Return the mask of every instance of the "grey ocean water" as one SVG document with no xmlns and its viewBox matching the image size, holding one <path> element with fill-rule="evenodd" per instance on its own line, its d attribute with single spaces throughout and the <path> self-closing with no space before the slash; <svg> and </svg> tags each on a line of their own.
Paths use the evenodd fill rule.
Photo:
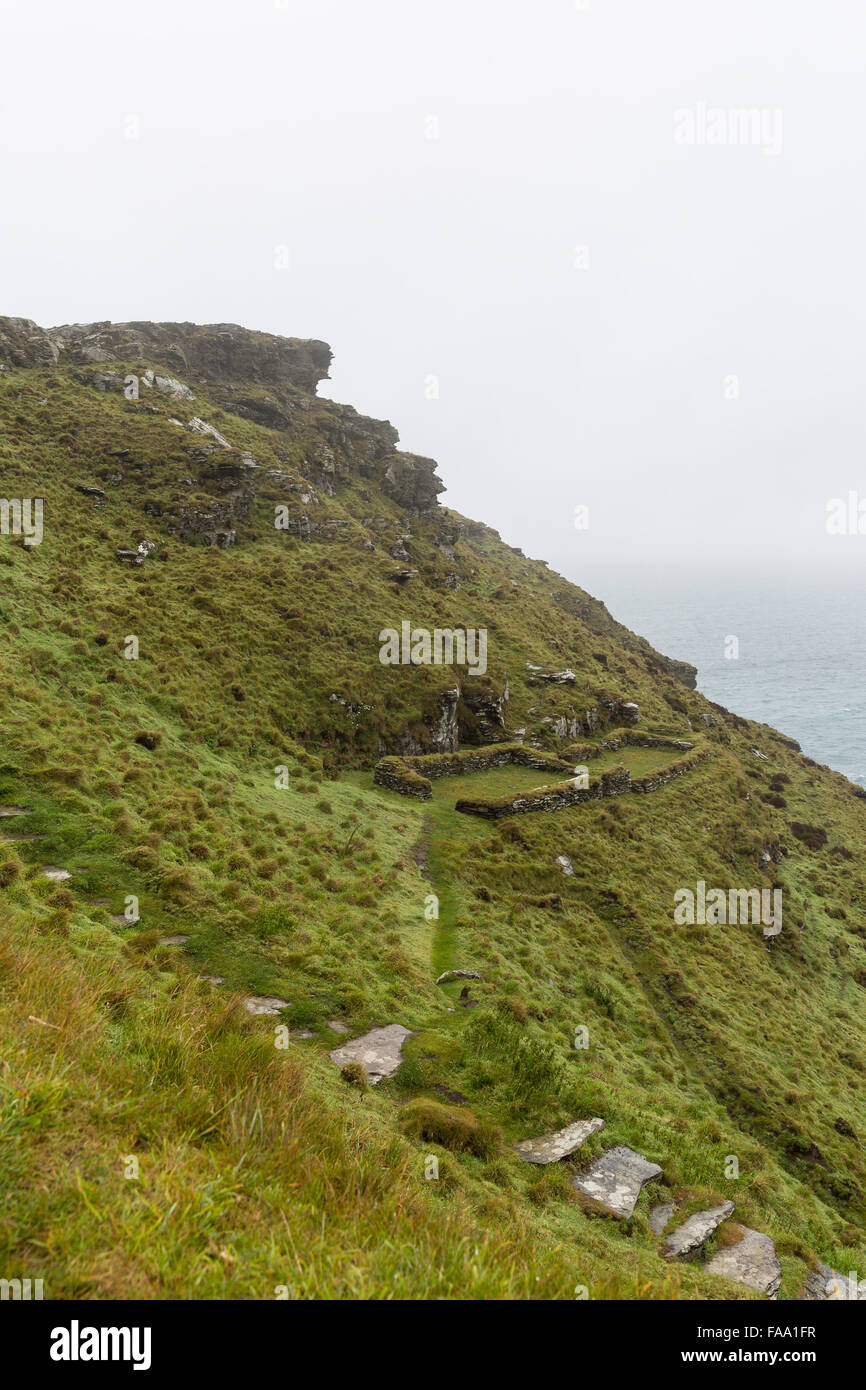
<svg viewBox="0 0 866 1390">
<path fill-rule="evenodd" d="M 603 601 L 616 619 L 648 639 L 662 653 L 692 662 L 698 669 L 698 689 L 710 699 L 742 715 L 771 725 L 799 741 L 804 753 L 866 786 L 866 574 L 840 567 L 839 572 L 809 573 L 703 574 L 687 566 L 674 570 L 601 568 L 575 580 Z M 731 635 L 739 639 L 739 659 L 725 658 L 725 640 Z"/>
</svg>

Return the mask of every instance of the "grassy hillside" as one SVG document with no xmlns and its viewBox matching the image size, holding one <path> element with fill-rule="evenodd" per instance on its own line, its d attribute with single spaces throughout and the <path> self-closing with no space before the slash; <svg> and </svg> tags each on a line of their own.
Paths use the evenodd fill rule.
<svg viewBox="0 0 866 1390">
<path fill-rule="evenodd" d="M 676 1198 L 686 1211 L 730 1198 L 739 1221 L 773 1236 L 783 1267 L 782 1297 L 796 1298 L 815 1259 L 844 1271 L 866 1268 L 866 1049 L 865 802 L 844 778 L 804 758 L 790 739 L 713 706 L 689 686 L 689 672 L 614 622 L 601 603 L 431 498 L 426 463 L 395 452 L 393 431 L 291 384 L 180 371 L 176 359 L 68 360 L 49 366 L 8 361 L 0 376 L 0 490 L 5 498 L 44 498 L 44 541 L 0 535 L 0 805 L 26 812 L 0 819 L 0 1245 L 3 1268 L 45 1280 L 47 1297 L 295 1297 L 574 1298 L 747 1298 L 755 1295 L 692 1264 L 666 1264 L 647 1219 L 650 1202 Z M 659 791 L 490 823 L 454 812 L 458 796 L 522 791 L 548 779 L 517 766 L 435 781 L 433 801 L 422 804 L 373 785 L 372 768 L 382 753 L 434 751 L 442 742 L 444 693 L 460 685 L 452 732 L 461 748 L 513 736 L 563 755 L 621 725 L 623 704 L 637 702 L 642 730 L 707 744 L 710 757 Z M 577 1198 L 570 1179 L 589 1157 L 618 1142 L 638 1149 L 665 1172 L 628 1223 L 603 1217 Z M 785 927 L 769 942 L 758 925 L 676 925 L 673 894 L 701 878 L 711 887 L 781 887 Z M 380 630 L 413 626 L 488 629 L 488 672 L 380 664 Z M 414 1030 L 397 1076 L 373 1088 L 348 1084 L 327 1055 L 342 1040 L 334 1021 L 354 1035 L 394 1021 Z M 507 1145 L 592 1114 L 607 1122 L 572 1161 L 537 1170 Z M 137 401 L 95 377 L 179 375 L 195 402 L 143 383 Z M 676 755 L 628 747 L 593 760 L 593 774 L 622 760 L 639 777 Z M 241 1002 L 248 995 L 275 995 L 287 1003 L 278 1016 L 251 1018 Z M 436 975 L 455 966 L 480 972 L 467 1001 Z M 154 544 L 140 566 L 121 563 L 117 548 Z M 187 427 L 192 418 L 214 427 L 232 448 Z M 64 883 L 44 877 L 45 865 L 69 871 Z"/>
</svg>

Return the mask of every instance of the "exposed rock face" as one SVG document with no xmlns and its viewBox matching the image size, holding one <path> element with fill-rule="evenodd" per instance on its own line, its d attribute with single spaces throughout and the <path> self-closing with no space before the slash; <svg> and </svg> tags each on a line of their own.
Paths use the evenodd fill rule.
<svg viewBox="0 0 866 1390">
<path fill-rule="evenodd" d="M 434 753 L 447 753 L 456 752 L 459 746 L 459 731 L 457 713 L 461 690 L 455 686 L 438 694 L 436 712 L 426 718 L 428 736 L 421 738 L 406 732 L 395 741 L 394 751 L 406 758 Z M 380 785 L 386 785 L 395 790 L 402 790 L 392 782 L 381 781 Z M 384 746 L 380 751 L 385 752 Z"/>
<path fill-rule="evenodd" d="M 643 1187 L 649 1182 L 659 1179 L 662 1175 L 661 1168 L 626 1146 L 618 1146 L 599 1156 L 587 1170 L 574 1179 L 574 1185 L 577 1190 L 606 1208 L 617 1216 L 628 1218 L 632 1215 Z"/>
<path fill-rule="evenodd" d="M 744 1235 L 740 1241 L 717 1252 L 704 1267 L 705 1272 L 727 1278 L 763 1293 L 770 1299 L 776 1299 L 782 1276 L 782 1267 L 776 1255 L 774 1243 L 768 1236 L 746 1227 L 740 1227 Z"/>
<path fill-rule="evenodd" d="M 329 1056 L 336 1065 L 343 1067 L 350 1063 L 357 1063 L 361 1065 L 371 1085 L 378 1084 L 381 1080 L 392 1076 L 399 1068 L 402 1058 L 402 1048 L 406 1039 L 412 1035 L 410 1030 L 398 1024 L 392 1024 L 374 1030 L 331 1052 Z"/>
<path fill-rule="evenodd" d="M 385 473 L 382 485 L 383 491 L 408 511 L 422 513 L 436 508 L 438 494 L 445 490 L 445 486 L 436 476 L 436 461 L 409 454 L 397 454 L 391 461 Z"/>
<path fill-rule="evenodd" d="M 575 872 L 571 861 L 569 857 L 564 855 L 560 855 L 556 857 L 556 862 L 565 876 L 574 876 Z"/>
<path fill-rule="evenodd" d="M 0 318 L 0 360 L 15 366 L 53 366 L 59 361 L 94 363 L 116 360 L 154 360 L 181 373 L 228 383 L 255 383 L 267 386 L 293 386 L 314 395 L 319 381 L 327 378 L 331 359 L 331 349 L 321 341 L 287 338 L 248 330 L 233 324 L 150 323 L 146 322 L 76 324 L 44 329 L 25 319 Z"/>
<path fill-rule="evenodd" d="M 735 1204 L 729 1200 L 716 1207 L 693 1214 L 668 1237 L 663 1254 L 665 1259 L 686 1258 L 700 1251 L 717 1228 L 733 1214 Z"/>
<path fill-rule="evenodd" d="M 521 1158 L 536 1165 L 544 1165 L 561 1160 L 576 1151 L 591 1134 L 598 1132 L 605 1127 L 605 1120 L 595 1117 L 590 1119 L 577 1121 L 561 1130 L 532 1139 L 521 1141 L 512 1146 Z"/>
<path fill-rule="evenodd" d="M 57 363 L 60 350 L 59 345 L 50 338 L 47 333 L 31 320 L 20 318 L 0 318 L 0 360 L 16 367 L 39 366 L 52 366 Z"/>
<path fill-rule="evenodd" d="M 499 695 L 489 689 L 475 690 L 469 682 L 463 685 L 460 692 L 462 703 L 471 715 L 472 729 L 463 732 L 465 738 L 469 733 L 471 742 L 493 743 L 502 742 L 505 729 L 505 714 L 509 699 L 509 687 L 507 679 Z"/>
</svg>

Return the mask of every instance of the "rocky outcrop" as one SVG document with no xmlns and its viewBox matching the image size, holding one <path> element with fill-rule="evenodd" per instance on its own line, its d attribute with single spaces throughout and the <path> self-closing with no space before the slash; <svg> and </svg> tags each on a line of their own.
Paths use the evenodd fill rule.
<svg viewBox="0 0 866 1390">
<path fill-rule="evenodd" d="M 436 462 L 431 459 L 400 452 L 391 459 L 382 481 L 382 490 L 408 512 L 420 514 L 435 509 L 438 505 L 437 498 L 439 493 L 445 490 L 445 486 L 436 475 Z"/>
<path fill-rule="evenodd" d="M 0 317 L 0 361 L 15 367 L 50 367 L 56 365 L 60 354 L 60 347 L 47 332 L 30 320 L 21 318 Z"/>
<path fill-rule="evenodd" d="M 118 360 L 132 362 L 153 360 L 184 375 L 227 383 L 247 383 L 275 387 L 288 385 L 314 395 L 319 381 L 327 379 L 332 350 L 322 341 L 288 338 L 248 330 L 234 324 L 151 323 L 147 322 L 73 324 L 45 329 L 26 319 L 0 318 L 0 359 L 18 367 L 55 365 L 59 362 L 96 363 Z"/>
</svg>

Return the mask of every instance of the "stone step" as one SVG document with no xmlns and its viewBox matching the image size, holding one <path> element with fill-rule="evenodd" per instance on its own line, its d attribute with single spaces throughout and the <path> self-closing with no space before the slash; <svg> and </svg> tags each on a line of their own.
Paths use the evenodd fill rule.
<svg viewBox="0 0 866 1390">
<path fill-rule="evenodd" d="M 682 1259 L 694 1254 L 702 1249 L 712 1234 L 734 1213 L 734 1202 L 726 1201 L 716 1207 L 695 1213 L 689 1217 L 667 1237 L 663 1254 L 665 1259 Z"/>
<path fill-rule="evenodd" d="M 706 1273 L 724 1277 L 765 1294 L 768 1299 L 776 1299 L 782 1276 L 782 1270 L 772 1238 L 746 1227 L 738 1227 L 743 1232 L 741 1240 L 720 1250 L 703 1267 Z"/>
<path fill-rule="evenodd" d="M 340 1067 L 353 1063 L 360 1064 L 372 1086 L 396 1073 L 402 1060 L 402 1048 L 406 1039 L 412 1035 L 412 1031 L 398 1024 L 391 1024 L 371 1031 L 329 1053 L 330 1059 Z"/>
<path fill-rule="evenodd" d="M 660 1167 L 626 1146 L 617 1146 L 600 1155 L 586 1170 L 575 1178 L 574 1185 L 577 1190 L 605 1207 L 615 1215 L 628 1218 L 632 1215 L 643 1187 L 649 1182 L 659 1179 L 663 1174 Z"/>
<path fill-rule="evenodd" d="M 537 1138 L 521 1141 L 511 1146 L 518 1155 L 526 1161 L 538 1165 L 544 1165 L 562 1160 L 579 1148 L 591 1134 L 601 1131 L 605 1126 L 605 1120 L 596 1117 L 589 1119 L 576 1121 L 561 1130 L 543 1135 Z"/>
</svg>

